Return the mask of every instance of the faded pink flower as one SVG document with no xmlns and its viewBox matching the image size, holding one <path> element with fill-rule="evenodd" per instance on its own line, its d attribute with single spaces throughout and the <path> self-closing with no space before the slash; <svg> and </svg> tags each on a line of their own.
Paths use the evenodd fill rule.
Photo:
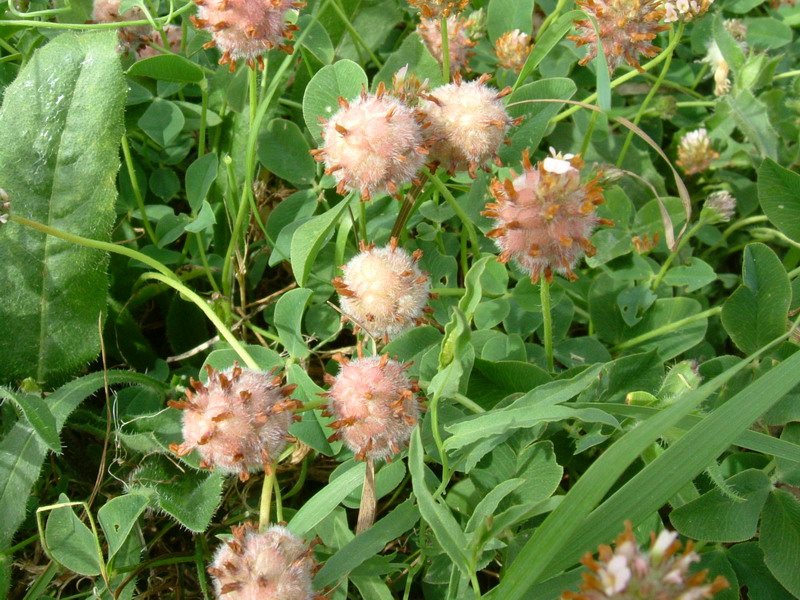
<svg viewBox="0 0 800 600">
<path fill-rule="evenodd" d="M 125 12 L 124 15 L 119 13 L 119 9 L 121 4 L 121 0 L 94 0 L 93 7 L 92 18 L 95 23 L 111 23 L 135 20 L 141 20 L 145 18 L 143 13 L 140 8 L 134 7 Z M 136 45 L 144 35 L 145 37 L 150 29 L 149 25 L 133 26 L 123 27 L 118 30 L 118 36 L 121 42 L 129 48 Z"/>
<path fill-rule="evenodd" d="M 141 41 L 146 42 L 137 52 L 137 59 L 141 60 L 147 58 L 160 55 L 160 51 L 146 44 L 151 41 L 176 53 L 180 51 L 182 40 L 182 27 L 173 25 L 167 25 L 163 28 L 166 40 L 155 30 L 151 31 L 149 35 Z"/>
<path fill-rule="evenodd" d="M 664 18 L 664 22 L 673 22 L 679 20 L 690 21 L 706 13 L 710 7 L 714 0 L 668 0 L 664 2 L 664 7 L 666 14 Z"/>
<path fill-rule="evenodd" d="M 549 282 L 556 271 L 573 281 L 577 276 L 572 269 L 583 254 L 594 255 L 595 249 L 588 239 L 599 224 L 614 225 L 611 221 L 598 218 L 595 211 L 597 205 L 603 203 L 602 191 L 598 184 L 598 177 L 585 184 L 581 184 L 581 173 L 584 163 L 580 156 L 558 154 L 551 149 L 553 155 L 533 166 L 526 150 L 523 154 L 523 174 L 513 180 L 493 180 L 489 188 L 496 203 L 489 203 L 482 214 L 495 220 L 495 228 L 486 235 L 494 238 L 501 252 L 498 260 L 504 263 L 513 258 L 522 267 L 531 274 L 531 281 L 536 284 L 543 273 Z"/>
<path fill-rule="evenodd" d="M 531 38 L 528 34 L 522 32 L 518 29 L 507 32 L 498 38 L 495 43 L 495 52 L 500 66 L 506 69 L 519 73 L 522 69 L 533 46 Z"/>
<path fill-rule="evenodd" d="M 169 405 L 183 411 L 183 444 L 170 444 L 170 450 L 180 457 L 196 449 L 202 458 L 200 466 L 204 468 L 217 468 L 226 473 L 238 473 L 242 481 L 247 480 L 251 471 L 263 469 L 269 473 L 271 464 L 285 447 L 288 439 L 288 429 L 294 418 L 292 410 L 303 405 L 287 397 L 297 388 L 295 384 L 280 387 L 281 377 L 235 366 L 221 373 L 207 365 L 208 381 L 206 385 L 191 379 L 193 390 L 186 388 L 186 400 L 178 402 L 170 401 Z"/>
<path fill-rule="evenodd" d="M 339 294 L 342 311 L 356 324 L 356 329 L 363 327 L 372 338 L 382 338 L 387 341 L 413 326 L 424 322 L 423 316 L 429 296 L 430 281 L 426 273 L 419 269 L 418 263 L 423 251 L 417 250 L 412 254 L 397 246 L 397 238 L 392 238 L 390 245 L 380 248 L 363 244 L 360 252 L 342 267 L 343 276 L 334 278 L 333 284 Z"/>
<path fill-rule="evenodd" d="M 654 57 L 661 49 L 650 43 L 656 38 L 658 33 L 669 29 L 670 25 L 660 25 L 659 21 L 665 16 L 662 0 L 579 0 L 577 6 L 593 16 L 597 20 L 600 37 L 610 72 L 614 71 L 624 60 L 639 71 L 643 72 L 637 56 Z M 590 19 L 576 21 L 575 27 L 579 35 L 568 36 L 577 46 L 588 45 L 588 54 L 578 63 L 584 65 L 597 56 L 597 35 Z"/>
<path fill-rule="evenodd" d="M 434 89 L 420 107 L 431 124 L 426 134 L 433 143 L 430 154 L 432 160 L 446 168 L 451 174 L 458 170 L 467 170 L 474 179 L 476 169 L 482 166 L 491 158 L 497 160 L 497 152 L 510 126 L 514 124 L 501 99 L 511 91 L 510 86 L 501 92 L 485 84 L 490 75 L 484 75 L 476 81 L 464 82 L 457 73 L 454 82 Z"/>
<path fill-rule="evenodd" d="M 330 398 L 326 411 L 337 419 L 328 426 L 336 430 L 330 439 L 340 438 L 355 455 L 356 460 L 383 459 L 390 461 L 392 456 L 400 452 L 400 448 L 407 443 L 418 418 L 420 410 L 416 394 L 419 390 L 418 386 L 408 378 L 406 371 L 408 366 L 391 359 L 387 354 L 380 357 L 359 358 L 351 361 L 340 355 L 333 357 L 342 364 L 338 377 L 325 376 L 330 388 L 325 395 Z"/>
<path fill-rule="evenodd" d="M 707 569 L 690 575 L 688 571 L 691 564 L 701 559 L 693 550 L 693 542 L 689 541 L 683 554 L 679 554 L 682 544 L 677 539 L 677 533 L 664 530 L 657 536 L 652 532 L 650 553 L 640 550 L 632 531 L 631 524 L 628 520 L 625 524 L 625 531 L 616 539 L 616 549 L 606 545 L 600 545 L 597 560 L 588 552 L 581 561 L 591 572 L 583 574 L 583 582 L 580 587 L 581 592 L 563 591 L 561 600 L 632 600 L 651 599 L 700 600 L 713 598 L 717 593 L 729 587 L 727 580 L 719 575 L 713 582 L 707 583 Z"/>
<path fill-rule="evenodd" d="M 454 15 L 447 18 L 449 66 L 451 75 L 462 70 L 469 71 L 469 58 L 475 54 L 470 50 L 477 44 L 467 36 L 467 29 L 472 22 Z M 440 21 L 436 19 L 427 19 L 423 18 L 417 28 L 419 34 L 432 56 L 441 64 L 443 63 L 443 56 L 442 35 Z"/>
<path fill-rule="evenodd" d="M 235 71 L 237 60 L 244 59 L 251 68 L 258 62 L 259 68 L 264 69 L 262 54 L 268 49 L 279 48 L 291 54 L 294 49 L 285 42 L 292 39 L 294 31 L 298 30 L 296 26 L 286 24 L 285 15 L 289 9 L 304 7 L 304 3 L 291 0 L 193 0 L 198 6 L 199 17 L 189 17 L 196 27 L 206 29 L 213 34 L 213 40 L 203 47 L 209 48 L 217 45 L 223 52 L 219 64 L 230 64 L 230 70 Z"/>
<path fill-rule="evenodd" d="M 699 128 L 683 135 L 679 143 L 678 152 L 678 158 L 676 162 L 684 171 L 688 175 L 694 174 L 708 169 L 713 161 L 719 158 L 719 154 L 713 148 L 706 128 Z"/>
<path fill-rule="evenodd" d="M 395 196 L 398 192 L 398 187 L 412 180 L 424 163 L 426 153 L 421 126 L 421 115 L 396 98 L 386 94 L 385 86 L 381 83 L 374 95 L 364 92 L 355 100 L 349 101 L 339 98 L 340 109 L 325 124 L 323 130 L 323 148 L 311 151 L 317 161 L 324 161 L 327 174 L 333 174 L 337 182 L 337 191 L 342 195 L 346 190 L 360 191 L 363 200 L 369 200 L 373 195 L 387 191 Z"/>
<path fill-rule="evenodd" d="M 208 571 L 212 576 L 217 597 L 226 600 L 311 600 L 315 597 L 312 587 L 312 578 L 316 565 L 311 549 L 299 538 L 283 526 L 273 525 L 260 534 L 254 524 L 246 521 L 243 525 L 232 527 L 233 539 L 225 542 L 217 551 Z"/>
</svg>

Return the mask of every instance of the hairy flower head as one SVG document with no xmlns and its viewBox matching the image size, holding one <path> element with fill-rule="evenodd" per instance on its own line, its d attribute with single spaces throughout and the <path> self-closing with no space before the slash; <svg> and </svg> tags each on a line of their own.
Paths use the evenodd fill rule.
<svg viewBox="0 0 800 600">
<path fill-rule="evenodd" d="M 341 364 L 339 375 L 335 377 L 327 375 L 325 381 L 331 385 L 326 395 L 329 399 L 327 411 L 337 419 L 328 425 L 336 430 L 330 439 L 340 438 L 355 455 L 356 459 L 390 460 L 408 441 L 419 416 L 421 399 L 417 398 L 418 386 L 406 374 L 409 364 L 403 364 L 386 356 L 351 359 L 340 356 L 335 357 Z"/>
<path fill-rule="evenodd" d="M 452 14 L 462 12 L 468 4 L 469 0 L 408 0 L 409 4 L 420 11 L 422 17 L 429 19 L 439 18 L 441 16 L 449 17 Z"/>
<path fill-rule="evenodd" d="M 736 199 L 728 192 L 723 190 L 711 193 L 705 200 L 701 213 L 701 219 L 710 224 L 730 221 L 735 212 L 736 206 Z"/>
<path fill-rule="evenodd" d="M 121 0 L 94 0 L 92 14 L 92 18 L 95 23 L 111 23 L 144 19 L 144 15 L 139 7 L 132 7 L 123 14 L 120 14 L 119 9 L 121 4 Z M 120 42 L 129 48 L 136 46 L 144 35 L 145 37 L 150 30 L 150 26 L 144 25 L 123 27 L 118 30 L 118 35 Z"/>
<path fill-rule="evenodd" d="M 499 65 L 504 68 L 518 73 L 521 71 L 528 56 L 533 47 L 531 37 L 517 29 L 512 31 L 507 32 L 498 38 L 495 43 L 495 53 L 497 57 Z"/>
<path fill-rule="evenodd" d="M 678 149 L 678 158 L 676 162 L 684 171 L 688 175 L 697 173 L 708 169 L 713 161 L 719 158 L 719 154 L 713 150 L 706 128 L 699 128 L 683 135 L 680 141 Z"/>
<path fill-rule="evenodd" d="M 297 385 L 280 386 L 281 377 L 235 366 L 223 373 L 207 365 L 208 379 L 206 384 L 191 379 L 192 389 L 186 388 L 186 400 L 178 402 L 169 401 L 169 405 L 183 411 L 183 444 L 170 444 L 170 450 L 181 457 L 196 448 L 202 458 L 200 466 L 206 468 L 217 468 L 226 473 L 238 473 L 241 480 L 247 480 L 251 471 L 263 469 L 269 472 L 270 466 L 287 444 L 288 429 L 294 418 L 291 410 L 301 406 L 299 402 L 288 398 Z"/>
<path fill-rule="evenodd" d="M 431 126 L 425 132 L 433 144 L 431 148 L 431 159 L 453 173 L 457 170 L 467 170 L 474 179 L 476 168 L 483 166 L 490 158 L 495 158 L 509 128 L 513 123 L 501 99 L 511 91 L 508 87 L 501 92 L 487 85 L 488 74 L 472 82 L 463 82 L 457 73 L 453 83 L 432 90 L 420 108 L 425 114 Z"/>
<path fill-rule="evenodd" d="M 386 93 L 385 87 L 381 82 L 375 94 L 362 93 L 358 99 L 349 101 L 339 97 L 340 108 L 325 124 L 322 132 L 323 148 L 311 151 L 317 161 L 325 161 L 326 173 L 333 174 L 337 182 L 337 190 L 341 195 L 347 190 L 360 192 L 363 200 L 369 200 L 373 195 L 387 191 L 392 194 L 398 194 L 398 187 L 410 181 L 423 165 L 427 153 L 421 128 L 422 116 L 403 102 Z"/>
<path fill-rule="evenodd" d="M 362 244 L 362 251 L 342 267 L 343 276 L 334 279 L 333 283 L 339 295 L 342 312 L 374 338 L 382 338 L 386 341 L 411 327 L 424 321 L 423 317 L 429 296 L 430 281 L 426 273 L 419 269 L 418 262 L 423 253 L 420 249 L 411 254 L 397 246 L 397 239 L 393 238 L 388 246 L 379 248 Z"/>
<path fill-rule="evenodd" d="M 469 58 L 475 54 L 470 50 L 477 44 L 468 38 L 467 30 L 470 25 L 470 21 L 458 16 L 453 15 L 447 18 L 449 66 L 451 75 L 461 71 L 469 71 Z M 423 18 L 417 28 L 419 34 L 432 56 L 441 64 L 443 63 L 443 48 L 440 21 L 436 19 L 427 19 Z"/>
<path fill-rule="evenodd" d="M 203 47 L 208 48 L 217 45 L 222 51 L 221 64 L 230 64 L 230 71 L 235 70 L 237 61 L 242 58 L 253 68 L 256 62 L 262 70 L 264 66 L 262 55 L 265 51 L 274 48 L 280 48 L 290 54 L 294 51 L 285 41 L 291 40 L 298 27 L 286 24 L 286 12 L 290 9 L 303 7 L 304 3 L 293 0 L 193 0 L 198 6 L 198 17 L 190 17 L 196 27 L 206 29 L 212 33 L 213 39 Z"/>
<path fill-rule="evenodd" d="M 623 60 L 643 73 L 638 56 L 654 57 L 661 49 L 651 43 L 659 32 L 669 29 L 668 25 L 659 24 L 665 13 L 660 0 L 578 0 L 577 6 L 596 18 L 599 32 L 610 73 L 620 66 Z M 597 35 L 590 19 L 578 20 L 575 25 L 578 35 L 568 36 L 578 46 L 587 45 L 589 53 L 578 63 L 584 65 L 597 56 Z"/>
<path fill-rule="evenodd" d="M 625 530 L 616 540 L 615 548 L 605 545 L 600 546 L 597 560 L 589 553 L 580 561 L 591 571 L 584 574 L 579 593 L 568 591 L 562 593 L 561 600 L 604 600 L 608 599 L 625 600 L 700 600 L 713 598 L 717 593 L 729 587 L 727 580 L 720 575 L 712 582 L 707 582 L 707 569 L 690 575 L 689 566 L 701 559 L 693 550 L 693 542 L 689 541 L 684 552 L 679 553 L 683 545 L 677 539 L 677 533 L 664 530 L 657 536 L 652 532 L 650 551 L 646 552 L 639 548 L 632 531 L 630 522 L 625 522 Z"/>
<path fill-rule="evenodd" d="M 310 600 L 315 597 L 312 587 L 312 578 L 316 565 L 311 549 L 299 538 L 283 526 L 273 525 L 260 534 L 254 524 L 246 522 L 242 525 L 232 527 L 232 538 L 219 547 L 208 570 L 212 577 L 217 597 L 226 600 Z"/>
<path fill-rule="evenodd" d="M 569 154 L 561 155 L 551 149 L 553 155 L 534 165 L 530 162 L 527 150 L 523 155 L 523 173 L 514 179 L 492 181 L 490 189 L 495 202 L 488 204 L 482 214 L 495 219 L 495 228 L 486 234 L 494 239 L 501 251 L 498 260 L 505 263 L 513 258 L 523 268 L 530 273 L 532 282 L 538 282 L 543 273 L 549 282 L 555 271 L 573 280 L 577 277 L 572 269 L 583 254 L 593 255 L 595 250 L 588 238 L 599 224 L 613 225 L 613 222 L 598 217 L 594 209 L 603 202 L 602 191 L 598 184 L 598 177 L 585 184 L 581 184 L 581 173 L 584 163 L 580 157 Z"/>
</svg>

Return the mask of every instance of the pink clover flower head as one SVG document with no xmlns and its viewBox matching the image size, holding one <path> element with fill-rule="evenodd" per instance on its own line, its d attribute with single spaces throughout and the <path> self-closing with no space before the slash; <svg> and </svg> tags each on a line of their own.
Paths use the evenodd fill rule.
<svg viewBox="0 0 800 600">
<path fill-rule="evenodd" d="M 708 132 L 705 128 L 699 128 L 683 135 L 679 143 L 678 150 L 678 158 L 676 162 L 684 171 L 688 175 L 694 174 L 707 170 L 716 159 L 719 158 L 719 154 L 713 148 Z"/>
<path fill-rule="evenodd" d="M 689 541 L 684 552 L 680 553 L 682 546 L 675 532 L 662 531 L 658 537 L 651 532 L 650 552 L 639 549 L 629 521 L 625 525 L 625 531 L 617 538 L 615 547 L 600 545 L 597 560 L 588 552 L 581 561 L 590 571 L 583 576 L 580 592 L 564 591 L 561 600 L 604 600 L 608 599 L 627 600 L 653 599 L 702 600 L 713 598 L 717 593 L 729 587 L 727 580 L 720 575 L 711 582 L 707 582 L 707 569 L 691 574 L 688 568 L 701 559 L 693 550 L 693 542 Z"/>
<path fill-rule="evenodd" d="M 238 60 L 244 59 L 252 69 L 257 61 L 259 68 L 264 69 L 262 54 L 267 50 L 279 48 L 291 54 L 294 49 L 285 42 L 292 39 L 297 27 L 286 23 L 286 14 L 289 9 L 301 9 L 306 4 L 292 0 L 193 0 L 198 6 L 198 17 L 190 17 L 194 26 L 211 31 L 213 38 L 204 48 L 217 46 L 223 51 L 219 64 L 230 64 L 230 70 L 234 72 Z"/>
<path fill-rule="evenodd" d="M 356 460 L 391 460 L 409 440 L 411 433 L 419 418 L 421 398 L 417 398 L 418 386 L 408 377 L 406 372 L 410 364 L 403 364 L 384 355 L 379 357 L 358 358 L 352 361 L 340 355 L 333 358 L 342 363 L 337 377 L 326 375 L 326 381 L 331 386 L 325 395 L 329 398 L 327 412 L 337 419 L 328 425 L 335 430 L 329 441 L 340 438 L 355 455 Z"/>
<path fill-rule="evenodd" d="M 483 166 L 492 157 L 498 164 L 497 152 L 510 126 L 515 123 L 506 110 L 502 98 L 511 92 L 510 86 L 499 93 L 497 89 L 486 85 L 490 75 L 484 75 L 476 81 L 464 82 L 457 73 L 454 82 L 434 89 L 420 108 L 426 115 L 431 126 L 425 131 L 432 142 L 431 159 L 445 168 L 452 174 L 457 170 L 467 170 L 474 179 L 476 169 Z"/>
<path fill-rule="evenodd" d="M 246 522 L 242 525 L 232 527 L 232 538 L 219 547 L 208 570 L 212 577 L 217 597 L 226 600 L 312 600 L 315 596 L 312 587 L 313 574 L 316 568 L 316 563 L 311 550 L 302 540 L 284 527 L 274 524 L 261 534 L 251 522 Z"/>
<path fill-rule="evenodd" d="M 327 174 L 333 174 L 337 182 L 337 190 L 341 195 L 347 190 L 360 192 L 362 200 L 368 200 L 374 195 L 385 192 L 398 195 L 398 187 L 412 180 L 423 165 L 427 154 L 422 132 L 422 116 L 400 100 L 386 93 L 385 87 L 381 82 L 375 94 L 362 93 L 361 97 L 350 101 L 339 98 L 340 109 L 325 123 L 322 133 L 324 147 L 311 151 L 317 161 L 324 161 Z"/>
<path fill-rule="evenodd" d="M 469 58 L 475 54 L 471 50 L 477 43 L 469 39 L 467 31 L 471 24 L 469 20 L 453 15 L 447 18 L 449 64 L 451 76 L 462 70 L 469 71 Z M 430 53 L 439 63 L 443 64 L 443 52 L 442 35 L 440 21 L 436 19 L 427 19 L 423 18 L 417 28 L 419 34 Z"/>
<path fill-rule="evenodd" d="M 218 469 L 226 473 L 237 473 L 242 481 L 248 480 L 251 472 L 263 469 L 269 473 L 272 463 L 287 445 L 289 425 L 300 418 L 293 416 L 292 410 L 303 405 L 289 397 L 297 385 L 280 386 L 281 377 L 235 366 L 221 373 L 207 364 L 208 380 L 206 384 L 191 379 L 192 389 L 186 388 L 186 399 L 179 402 L 170 401 L 168 405 L 183 411 L 182 444 L 170 444 L 170 451 L 181 457 L 196 449 L 202 458 L 200 468 Z"/>
<path fill-rule="evenodd" d="M 506 69 L 519 73 L 524 65 L 530 52 L 534 48 L 530 35 L 517 29 L 505 33 L 496 40 L 495 45 L 495 52 L 500 66 Z"/>
<path fill-rule="evenodd" d="M 491 181 L 490 190 L 495 202 L 487 204 L 486 209 L 482 214 L 494 219 L 496 227 L 485 235 L 494 238 L 501 253 L 497 260 L 505 263 L 513 258 L 521 267 L 530 273 L 532 282 L 537 283 L 543 274 L 550 282 L 555 271 L 572 280 L 578 277 L 572 270 L 583 254 L 594 255 L 595 249 L 588 239 L 598 225 L 614 225 L 611 221 L 596 216 L 596 206 L 603 203 L 602 190 L 598 183 L 601 175 L 586 183 L 581 183 L 581 173 L 584 163 L 580 156 L 558 153 L 551 147 L 551 155 L 533 166 L 526 150 L 523 154 L 523 174 L 512 179 Z"/>
<path fill-rule="evenodd" d="M 362 244 L 362 251 L 342 267 L 343 275 L 334 279 L 333 284 L 339 294 L 342 311 L 355 323 L 357 329 L 364 329 L 372 338 L 382 338 L 387 341 L 412 327 L 423 323 L 430 291 L 430 281 L 428 275 L 419 268 L 418 264 L 423 252 L 418 249 L 412 254 L 397 246 L 397 238 L 392 238 L 389 245 L 381 248 Z"/>
<path fill-rule="evenodd" d="M 637 56 L 654 57 L 661 49 L 651 43 L 661 31 L 669 30 L 670 26 L 659 24 L 665 13 L 661 0 L 579 0 L 576 6 L 596 18 L 599 33 L 610 74 L 624 62 L 643 72 Z M 567 37 L 579 47 L 586 45 L 589 53 L 578 63 L 583 66 L 598 55 L 597 34 L 590 19 L 582 19 L 575 24 L 578 34 Z"/>
</svg>

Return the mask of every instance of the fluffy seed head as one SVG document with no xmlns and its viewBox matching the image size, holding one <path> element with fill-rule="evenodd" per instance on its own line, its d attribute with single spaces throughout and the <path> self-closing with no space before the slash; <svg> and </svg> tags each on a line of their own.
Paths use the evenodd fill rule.
<svg viewBox="0 0 800 600">
<path fill-rule="evenodd" d="M 719 154 L 713 150 L 706 128 L 700 128 L 687 133 L 681 138 L 678 149 L 678 160 L 675 161 L 684 171 L 688 175 L 700 172 L 708 169 L 713 161 L 719 158 Z"/>
<path fill-rule="evenodd" d="M 667 22 L 673 22 L 679 20 L 690 21 L 706 13 L 710 7 L 714 0 L 666 0 L 663 5 L 666 13 L 664 19 Z"/>
<path fill-rule="evenodd" d="M 371 337 L 389 339 L 415 325 L 423 322 L 423 314 L 429 297 L 430 283 L 428 275 L 419 269 L 418 262 L 422 255 L 421 249 L 412 254 L 397 246 L 397 241 L 394 237 L 389 245 L 381 248 L 366 246 L 343 267 L 343 276 L 335 278 L 333 283 L 339 294 L 342 311 L 360 327 L 364 328 Z"/>
<path fill-rule="evenodd" d="M 466 9 L 469 0 L 408 0 L 408 3 L 413 7 L 420 10 L 422 17 L 429 19 L 437 18 L 443 15 L 447 17 L 454 13 L 459 13 Z"/>
<path fill-rule="evenodd" d="M 321 149 L 312 151 L 316 159 L 325 163 L 326 173 L 334 175 L 338 185 L 337 190 L 343 194 L 345 190 L 360 191 L 363 200 L 368 200 L 372 195 L 387 191 L 392 194 L 397 194 L 397 188 L 412 179 L 423 164 L 427 153 L 420 124 L 421 116 L 408 106 L 393 96 L 387 94 L 382 83 L 375 94 L 363 93 L 357 100 L 349 101 L 339 98 L 340 109 L 327 122 L 322 131 L 324 145 Z"/>
<path fill-rule="evenodd" d="M 301 8 L 305 4 L 294 0 L 194 0 L 198 5 L 198 17 L 190 17 L 196 27 L 206 29 L 212 33 L 214 39 L 205 47 L 218 46 L 223 53 L 219 64 L 231 64 L 231 70 L 235 70 L 237 60 L 242 59 L 246 60 L 250 66 L 254 66 L 254 61 L 258 61 L 259 67 L 263 68 L 263 51 L 274 48 L 280 48 L 291 54 L 293 49 L 284 42 L 292 39 L 296 26 L 286 24 L 285 13 L 292 8 Z"/>
<path fill-rule="evenodd" d="M 517 29 L 505 33 L 496 40 L 495 49 L 499 65 L 504 68 L 519 73 L 533 47 L 532 41 L 529 35 Z"/>
<path fill-rule="evenodd" d="M 483 214 L 495 219 L 495 228 L 486 235 L 494 238 L 501 252 L 498 260 L 505 263 L 513 257 L 530 275 L 535 284 L 543 273 L 549 282 L 556 271 L 572 280 L 577 277 L 572 269 L 583 254 L 593 255 L 595 250 L 588 238 L 599 224 L 613 225 L 613 222 L 598 218 L 594 208 L 603 202 L 602 191 L 598 184 L 598 177 L 583 185 L 580 180 L 580 170 L 584 164 L 581 158 L 570 154 L 560 155 L 551 149 L 553 155 L 535 165 L 531 164 L 526 151 L 523 155 L 524 173 L 513 180 L 494 180 L 490 187 L 495 203 L 488 203 Z"/>
<path fill-rule="evenodd" d="M 134 7 L 128 10 L 122 15 L 119 11 L 121 0 L 95 0 L 93 4 L 92 18 L 95 23 L 111 23 L 134 20 L 140 20 L 145 18 L 140 8 Z M 146 35 L 150 29 L 146 24 L 139 26 L 135 26 L 123 27 L 118 30 L 118 36 L 122 44 L 130 48 L 138 44 L 141 38 Z"/>
<path fill-rule="evenodd" d="M 468 38 L 467 31 L 471 24 L 469 20 L 453 15 L 447 18 L 449 63 L 451 75 L 462 70 L 469 71 L 469 58 L 475 54 L 470 50 L 477 44 Z M 442 35 L 440 21 L 436 19 L 427 19 L 423 18 L 417 28 L 420 35 L 431 55 L 441 64 L 443 63 L 443 56 Z"/>
<path fill-rule="evenodd" d="M 434 89 L 421 107 L 431 125 L 425 132 L 433 143 L 431 150 L 431 158 L 453 173 L 457 170 L 468 170 L 471 176 L 475 177 L 475 170 L 496 154 L 509 128 L 513 122 L 502 101 L 502 97 L 510 93 L 510 87 L 500 93 L 494 88 L 484 84 L 490 76 L 486 75 L 475 81 L 465 82 L 457 75 L 453 83 Z"/>
<path fill-rule="evenodd" d="M 288 398 L 296 386 L 280 387 L 280 377 L 243 368 L 237 365 L 221 373 L 207 365 L 208 379 L 206 385 L 191 379 L 192 389 L 187 388 L 185 401 L 169 402 L 170 406 L 183 410 L 183 444 L 171 444 L 170 450 L 181 457 L 196 448 L 202 458 L 201 467 L 217 468 L 226 473 L 238 472 L 241 480 L 248 480 L 250 471 L 263 469 L 269 471 L 272 460 L 276 459 L 287 443 L 288 429 L 294 419 L 292 410 L 301 406 L 300 402 Z"/>
<path fill-rule="evenodd" d="M 600 37 L 610 72 L 614 71 L 624 60 L 633 67 L 643 72 L 638 59 L 639 54 L 649 57 L 655 56 L 661 49 L 651 43 L 659 32 L 669 29 L 669 25 L 659 25 L 659 21 L 664 17 L 665 12 L 660 0 L 582 0 L 577 2 L 577 6 L 596 18 Z M 584 65 L 597 56 L 597 37 L 591 19 L 577 20 L 575 25 L 578 35 L 568 36 L 578 46 L 587 45 L 589 53 L 578 63 Z"/>
<path fill-rule="evenodd" d="M 684 552 L 679 554 L 683 544 L 677 540 L 677 533 L 664 530 L 657 536 L 651 532 L 650 552 L 646 552 L 639 548 L 632 531 L 630 522 L 625 522 L 625 530 L 616 540 L 615 548 L 605 545 L 600 546 L 597 560 L 588 552 L 581 562 L 591 571 L 584 574 L 579 593 L 568 591 L 562 593 L 561 600 L 601 600 L 612 599 L 623 600 L 652 599 L 700 600 L 713 598 L 717 593 L 729 587 L 727 580 L 720 575 L 712 582 L 707 582 L 707 569 L 689 575 L 689 565 L 700 560 L 699 555 L 693 551 L 693 542 L 689 541 Z"/>
<path fill-rule="evenodd" d="M 141 41 L 146 42 L 137 52 L 137 59 L 140 60 L 162 54 L 162 53 L 151 46 L 147 45 L 147 42 L 151 41 L 174 52 L 179 52 L 182 41 L 182 27 L 173 25 L 167 25 L 163 28 L 166 39 L 155 31 L 151 31 L 149 35 Z"/>
<path fill-rule="evenodd" d="M 420 410 L 416 393 L 419 387 L 407 377 L 406 371 L 408 366 L 391 359 L 387 356 L 360 358 L 351 361 L 339 356 L 341 368 L 337 377 L 328 379 L 331 386 L 327 394 L 329 398 L 328 410 L 337 420 L 328 425 L 336 430 L 331 439 L 340 438 L 355 454 L 357 460 L 374 459 L 390 459 L 406 444 L 417 421 Z"/>
<path fill-rule="evenodd" d="M 260 534 L 252 523 L 247 522 L 232 528 L 233 539 L 224 543 L 217 551 L 208 572 L 212 575 L 217 597 L 226 600 L 311 600 L 314 596 L 312 589 L 312 577 L 316 564 L 310 549 L 303 541 L 284 527 L 275 524 Z"/>
</svg>

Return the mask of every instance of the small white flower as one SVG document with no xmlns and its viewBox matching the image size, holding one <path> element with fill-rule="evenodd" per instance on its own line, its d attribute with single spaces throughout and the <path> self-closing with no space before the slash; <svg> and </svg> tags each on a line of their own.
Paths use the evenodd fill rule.
<svg viewBox="0 0 800 600">
<path fill-rule="evenodd" d="M 562 154 L 552 147 L 548 148 L 552 156 L 544 159 L 542 165 L 545 170 L 552 173 L 562 175 L 567 173 L 575 169 L 570 162 L 573 157 L 574 159 L 574 154 Z"/>
<path fill-rule="evenodd" d="M 631 573 L 627 559 L 623 556 L 616 555 L 612 558 L 600 574 L 601 584 L 605 593 L 609 596 L 624 591 L 631 577 Z"/>
<path fill-rule="evenodd" d="M 659 560 L 678 536 L 677 531 L 670 531 L 665 529 L 661 531 L 651 549 L 651 555 Z"/>
</svg>

